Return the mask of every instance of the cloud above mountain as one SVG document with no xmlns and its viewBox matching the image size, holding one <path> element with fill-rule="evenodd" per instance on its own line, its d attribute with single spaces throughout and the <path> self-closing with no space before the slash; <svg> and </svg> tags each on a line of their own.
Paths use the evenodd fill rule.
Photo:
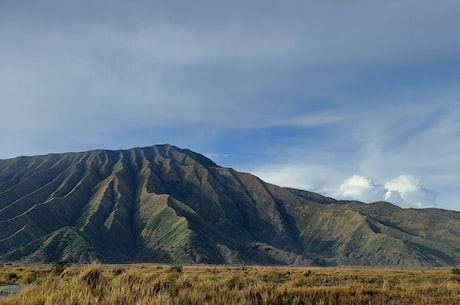
<svg viewBox="0 0 460 305">
<path fill-rule="evenodd" d="M 318 165 L 310 167 L 280 166 L 276 168 L 266 169 L 260 169 L 255 173 L 265 179 L 279 185 L 311 190 L 337 199 L 348 200 L 355 200 L 368 203 L 380 201 L 387 201 L 406 208 L 418 208 L 437 207 L 437 193 L 421 185 L 418 179 L 411 175 L 403 174 L 390 179 L 382 183 L 378 183 L 367 177 L 355 174 L 342 180 L 335 178 L 344 175 L 336 169 L 332 168 L 326 168 Z"/>
<path fill-rule="evenodd" d="M 362 201 L 369 202 L 381 200 L 383 194 L 386 190 L 380 185 L 374 184 L 371 179 L 358 175 L 354 175 L 351 177 L 346 179 L 339 187 L 336 197 L 340 198 L 360 200 Z"/>
<path fill-rule="evenodd" d="M 387 191 L 385 194 L 385 200 L 404 206 L 420 208 L 436 206 L 436 193 L 420 185 L 419 181 L 414 177 L 410 175 L 401 175 L 385 183 L 384 187 Z"/>
<path fill-rule="evenodd" d="M 423 208 L 436 206 L 436 193 L 420 185 L 419 181 L 413 175 L 400 175 L 382 184 L 374 184 L 371 179 L 358 175 L 353 175 L 353 176 L 345 180 L 340 186 L 336 194 L 337 197 L 358 200 L 366 202 L 372 202 L 384 200 L 404 207 Z"/>
</svg>

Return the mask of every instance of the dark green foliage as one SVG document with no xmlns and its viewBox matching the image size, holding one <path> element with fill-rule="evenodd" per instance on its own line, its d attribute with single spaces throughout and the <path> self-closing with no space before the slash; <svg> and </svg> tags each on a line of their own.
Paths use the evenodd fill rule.
<svg viewBox="0 0 460 305">
<path fill-rule="evenodd" d="M 112 273 L 113 273 L 114 276 L 117 276 L 122 274 L 126 272 L 127 271 L 123 268 L 118 268 L 114 269 Z"/>
<path fill-rule="evenodd" d="M 455 266 L 452 270 L 452 273 L 456 275 L 460 275 L 460 269 L 456 267 Z"/>
<path fill-rule="evenodd" d="M 19 278 L 17 274 L 18 273 L 13 272 L 9 272 L 8 274 L 7 272 L 6 278 L 9 283 L 13 283 L 17 281 Z"/>
<path fill-rule="evenodd" d="M 52 274 L 55 275 L 61 275 L 64 270 L 71 265 L 70 264 L 68 261 L 64 260 L 59 260 L 54 263 L 53 262 L 52 270 Z"/>
</svg>

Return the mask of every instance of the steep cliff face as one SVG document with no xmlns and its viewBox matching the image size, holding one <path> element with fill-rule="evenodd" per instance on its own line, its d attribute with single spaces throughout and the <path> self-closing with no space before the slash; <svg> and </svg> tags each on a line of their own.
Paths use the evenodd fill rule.
<svg viewBox="0 0 460 305">
<path fill-rule="evenodd" d="M 404 210 L 387 203 L 364 204 L 357 202 L 339 201 L 310 192 L 278 187 L 264 182 L 255 176 L 219 166 L 200 154 L 167 145 L 118 151 L 93 151 L 0 160 L 0 260 L 52 261 L 60 258 L 75 261 L 87 261 L 96 258 L 105 262 L 135 262 L 139 261 L 193 263 L 296 264 L 408 265 L 451 265 L 460 263 L 460 213 L 440 210 Z"/>
</svg>

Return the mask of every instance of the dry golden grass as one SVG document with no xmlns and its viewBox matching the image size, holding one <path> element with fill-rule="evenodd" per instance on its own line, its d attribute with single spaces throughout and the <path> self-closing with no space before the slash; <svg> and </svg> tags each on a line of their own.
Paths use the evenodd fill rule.
<svg viewBox="0 0 460 305">
<path fill-rule="evenodd" d="M 11 277 L 24 284 L 24 289 L 20 294 L 0 299 L 0 304 L 46 305 L 51 304 L 121 304 L 168 304 L 193 305 L 214 304 L 218 305 L 265 304 L 305 304 L 344 305 L 371 304 L 375 305 L 402 304 L 418 305 L 439 304 L 460 304 L 460 276 L 452 273 L 451 269 L 397 269 L 351 268 L 265 267 L 185 266 L 129 265 L 92 265 L 68 267 L 59 275 L 53 275 L 52 267 L 0 267 L 0 283 L 12 282 Z"/>
</svg>

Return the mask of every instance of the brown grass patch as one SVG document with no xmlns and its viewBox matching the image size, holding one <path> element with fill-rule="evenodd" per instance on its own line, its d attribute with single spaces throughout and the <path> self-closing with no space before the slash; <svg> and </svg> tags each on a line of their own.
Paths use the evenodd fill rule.
<svg viewBox="0 0 460 305">
<path fill-rule="evenodd" d="M 46 305 L 51 304 L 154 304 L 200 305 L 207 304 L 225 305 L 256 304 L 264 305 L 279 304 L 311 304 L 344 305 L 371 304 L 376 305 L 399 304 L 403 305 L 460 304 L 460 276 L 446 268 L 432 269 L 414 269 L 344 268 L 272 267 L 180 266 L 138 265 L 107 265 L 93 264 L 82 266 L 73 266 L 68 268 L 59 276 L 53 275 L 51 267 L 4 267 L 0 269 L 0 279 L 16 278 L 18 282 L 25 284 L 24 289 L 20 294 L 0 299 L 0 304 Z M 21 282 L 22 277 L 28 281 Z"/>
</svg>

